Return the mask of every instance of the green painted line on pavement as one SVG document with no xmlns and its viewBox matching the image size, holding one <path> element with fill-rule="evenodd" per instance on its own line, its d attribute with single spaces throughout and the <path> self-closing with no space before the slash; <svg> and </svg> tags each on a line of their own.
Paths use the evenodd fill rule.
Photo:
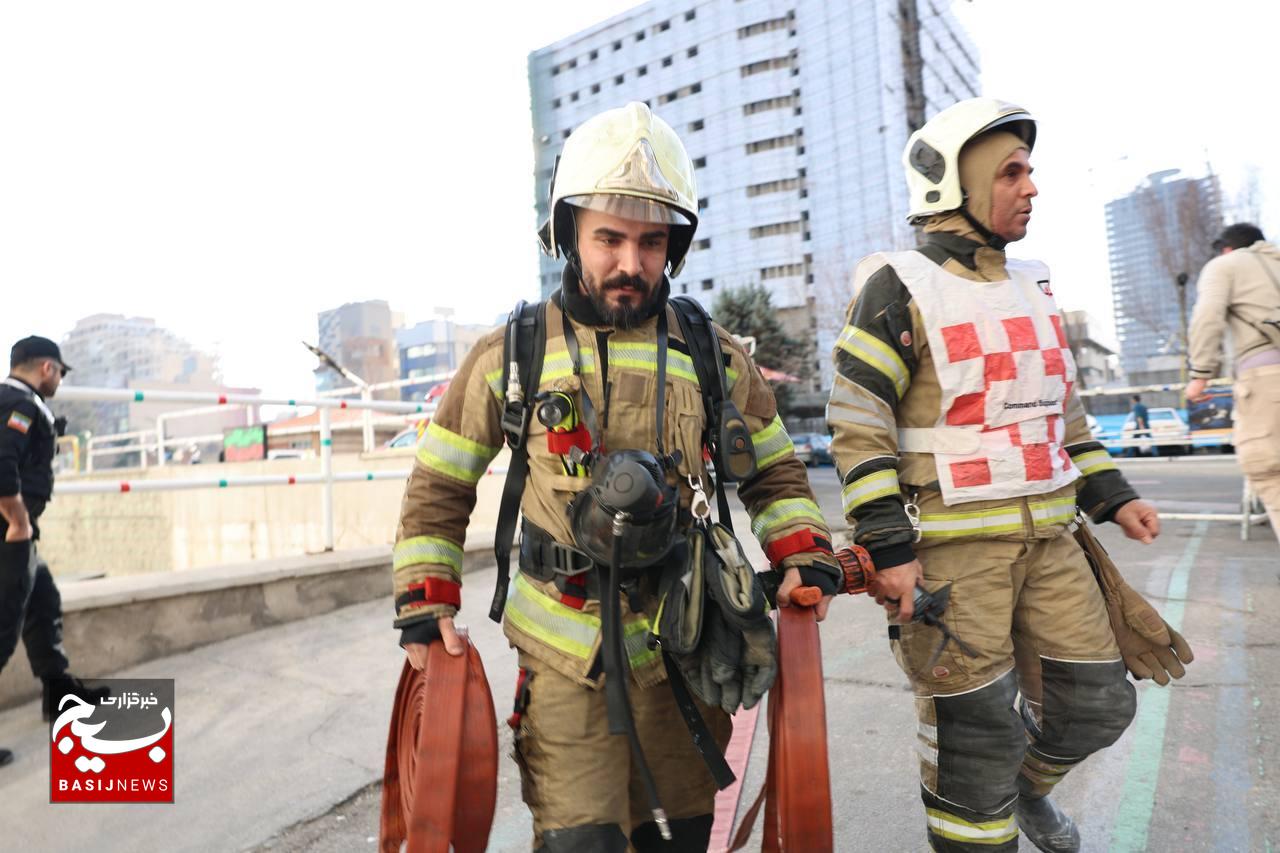
<svg viewBox="0 0 1280 853">
<path fill-rule="evenodd" d="M 1109 853 L 1140 853 L 1147 850 L 1147 837 L 1153 810 L 1162 757 L 1171 692 L 1170 688 L 1153 687 L 1144 690 L 1134 727 L 1133 742 L 1121 800 L 1111 832 Z M 1196 526 L 1179 561 L 1171 573 L 1163 616 L 1171 628 L 1181 630 L 1191 568 L 1195 562 L 1208 527 L 1208 521 L 1199 521 Z"/>
</svg>

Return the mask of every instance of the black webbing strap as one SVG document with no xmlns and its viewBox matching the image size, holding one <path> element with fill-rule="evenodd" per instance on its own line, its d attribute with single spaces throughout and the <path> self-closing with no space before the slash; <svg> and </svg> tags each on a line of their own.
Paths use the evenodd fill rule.
<svg viewBox="0 0 1280 853">
<path fill-rule="evenodd" d="M 656 416 L 656 446 L 658 459 L 665 464 L 665 452 L 663 436 L 665 423 L 666 396 L 665 391 L 669 334 L 666 310 L 661 310 L 658 315 L 656 327 L 656 400 L 655 406 Z"/>
<path fill-rule="evenodd" d="M 710 772 L 718 790 L 723 790 L 735 782 L 736 777 L 707 726 L 684 681 L 683 676 L 670 655 L 664 652 L 662 655 L 673 697 L 689 731 L 694 745 Z"/>
<path fill-rule="evenodd" d="M 709 317 L 701 306 L 691 298 L 678 296 L 669 299 L 669 304 L 673 307 L 694 367 L 703 399 L 705 414 L 705 429 L 702 442 L 712 450 L 712 457 L 716 464 L 715 489 L 719 522 L 732 531 L 732 520 L 724 483 L 728 474 L 714 437 L 719 435 L 721 404 L 727 393 L 727 379 L 724 368 L 723 355 Z M 715 367 L 712 374 L 712 363 Z"/>
<path fill-rule="evenodd" d="M 525 441 L 529 416 L 541 377 L 546 343 L 546 302 L 531 305 L 521 302 L 509 320 L 507 337 L 504 346 L 504 409 L 503 428 L 511 455 L 500 503 L 494 549 L 497 566 L 495 589 L 489 615 L 494 622 L 501 622 L 507 596 L 510 577 L 510 559 L 521 499 L 529 469 L 528 451 Z M 517 372 L 523 397 L 518 401 L 507 401 L 506 394 L 513 370 Z M 520 431 L 517 436 L 515 429 L 518 420 Z"/>
</svg>

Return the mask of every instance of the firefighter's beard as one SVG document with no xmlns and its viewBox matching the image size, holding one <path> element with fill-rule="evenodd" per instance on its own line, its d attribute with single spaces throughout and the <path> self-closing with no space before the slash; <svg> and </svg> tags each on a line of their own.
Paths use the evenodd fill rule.
<svg viewBox="0 0 1280 853">
<path fill-rule="evenodd" d="M 619 275 L 604 281 L 603 285 L 598 285 L 591 274 L 585 273 L 583 288 L 597 315 L 607 324 L 615 328 L 625 330 L 637 327 L 650 315 L 653 302 L 659 287 L 648 284 L 641 276 Z"/>
</svg>

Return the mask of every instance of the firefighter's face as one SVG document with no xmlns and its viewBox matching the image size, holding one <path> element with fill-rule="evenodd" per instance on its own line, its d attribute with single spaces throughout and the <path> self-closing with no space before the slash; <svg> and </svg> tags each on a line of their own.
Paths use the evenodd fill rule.
<svg viewBox="0 0 1280 853">
<path fill-rule="evenodd" d="M 669 225 L 626 219 L 599 211 L 580 209 L 575 212 L 578 252 L 582 267 L 584 289 L 598 312 L 611 325 L 627 328 L 644 316 L 661 283 L 667 259 L 669 232 Z"/>
<path fill-rule="evenodd" d="M 1007 157 L 997 169 L 992 189 L 991 208 L 991 230 L 1010 243 L 1019 240 L 1026 236 L 1032 210 L 1032 199 L 1039 193 L 1031 178 L 1032 170 L 1027 149 L 1019 148 Z"/>
</svg>

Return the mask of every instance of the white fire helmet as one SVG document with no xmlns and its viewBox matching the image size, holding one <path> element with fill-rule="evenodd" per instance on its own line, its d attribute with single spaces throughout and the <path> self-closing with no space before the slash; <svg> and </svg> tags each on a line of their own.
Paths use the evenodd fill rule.
<svg viewBox="0 0 1280 853">
<path fill-rule="evenodd" d="M 1025 109 L 1010 103 L 991 98 L 971 98 L 954 104 L 938 113 L 908 139 L 902 158 L 909 192 L 908 221 L 913 223 L 931 215 L 959 209 L 966 201 L 960 182 L 959 155 L 965 144 L 986 131 L 1002 128 L 1020 137 L 1030 150 L 1035 144 L 1036 122 Z"/>
<path fill-rule="evenodd" d="M 697 223 L 697 196 L 693 164 L 676 132 L 642 103 L 636 102 L 600 113 L 577 128 L 565 142 L 552 177 L 550 215 L 538 232 L 544 251 L 552 257 L 566 256 L 576 267 L 577 257 L 575 225 L 567 206 L 597 210 L 632 220 L 669 224 L 668 263 L 671 277 L 678 274 L 688 253 Z"/>
</svg>

